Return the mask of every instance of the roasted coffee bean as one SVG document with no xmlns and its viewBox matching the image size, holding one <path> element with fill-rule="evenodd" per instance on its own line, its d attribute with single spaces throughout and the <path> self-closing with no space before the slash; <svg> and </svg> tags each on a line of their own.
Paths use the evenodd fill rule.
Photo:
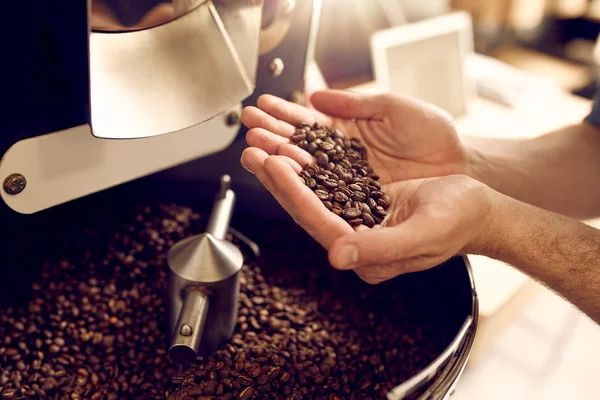
<svg viewBox="0 0 600 400">
<path fill-rule="evenodd" d="M 344 194 L 349 198 L 351 196 L 352 196 L 353 191 L 346 186 L 347 187 L 341 187 L 338 191 Z"/>
<path fill-rule="evenodd" d="M 321 146 L 321 149 L 326 152 L 331 151 L 329 150 L 334 150 L 335 146 L 336 145 L 332 142 L 325 141 Z"/>
<path fill-rule="evenodd" d="M 364 213 L 370 214 L 372 213 L 370 208 L 367 204 L 363 202 L 360 206 L 360 210 Z"/>
<path fill-rule="evenodd" d="M 326 167 L 329 162 L 329 158 L 326 153 L 322 153 L 317 156 L 317 164 L 322 167 Z"/>
<path fill-rule="evenodd" d="M 347 173 L 343 173 L 340 175 L 340 179 L 345 183 L 348 184 L 352 182 L 353 181 L 353 177 L 351 173 L 349 173 L 345 172 Z"/>
<path fill-rule="evenodd" d="M 356 219 L 356 218 L 361 216 L 361 211 L 354 208 L 348 208 L 343 211 L 343 214 L 342 214 L 345 219 L 350 220 Z"/>
<path fill-rule="evenodd" d="M 295 133 L 291 138 L 292 141 L 296 143 L 298 143 L 305 140 L 307 136 L 305 133 Z"/>
<path fill-rule="evenodd" d="M 333 209 L 333 204 L 329 201 L 324 201 L 323 203 L 328 210 L 332 211 Z"/>
<path fill-rule="evenodd" d="M 328 175 L 324 174 L 319 174 L 315 175 L 316 182 L 321 182 L 321 183 L 328 179 Z"/>
<path fill-rule="evenodd" d="M 387 214 L 385 210 L 381 206 L 377 206 L 373 211 L 373 213 L 379 217 L 384 218 Z"/>
<path fill-rule="evenodd" d="M 241 391 L 238 395 L 238 399 L 241 400 L 249 400 L 254 394 L 254 389 L 250 386 Z"/>
<path fill-rule="evenodd" d="M 332 160 L 333 162 L 333 156 L 334 158 L 337 154 L 338 153 L 334 150 L 336 149 L 327 150 L 325 154 L 329 157 L 331 163 Z M 333 164 L 333 168 L 335 168 L 336 164 L 334 162 Z"/>
<path fill-rule="evenodd" d="M 357 219 L 352 219 L 348 220 L 348 223 L 352 226 L 354 227 L 359 226 L 362 224 L 363 220 L 362 218 L 355 218 Z"/>
<path fill-rule="evenodd" d="M 378 199 L 382 198 L 384 194 L 380 191 L 376 191 L 376 192 L 371 193 L 371 197 L 377 200 Z"/>
<path fill-rule="evenodd" d="M 370 228 L 373 228 L 375 224 L 375 222 L 371 214 L 369 213 L 363 212 L 362 215 L 362 223 L 366 226 Z"/>
<path fill-rule="evenodd" d="M 355 183 L 348 185 L 349 188 L 354 191 L 362 192 L 362 187 L 359 185 Z"/>
<path fill-rule="evenodd" d="M 364 192 L 357 191 L 353 193 L 352 198 L 354 200 L 360 202 L 365 201 L 367 197 Z"/>
<path fill-rule="evenodd" d="M 349 199 L 347 195 L 341 191 L 338 191 L 334 193 L 333 198 L 336 201 L 343 203 L 347 202 Z"/>
<path fill-rule="evenodd" d="M 367 199 L 367 205 L 368 205 L 370 209 L 374 209 L 378 206 L 376 200 L 375 200 L 371 198 Z"/>
<path fill-rule="evenodd" d="M 319 190 L 321 189 L 315 191 L 315 192 L 320 200 L 324 201 L 329 200 L 329 192 L 328 192 L 325 190 Z"/>
<path fill-rule="evenodd" d="M 310 142 L 307 146 L 305 150 L 309 152 L 310 154 L 314 154 L 319 148 L 319 146 L 314 142 Z"/>
<path fill-rule="evenodd" d="M 377 205 L 381 207 L 385 210 L 389 207 L 388 203 L 382 198 L 379 198 L 377 201 Z"/>
<path fill-rule="evenodd" d="M 308 145 L 308 142 L 305 140 L 302 141 L 298 143 L 298 147 L 303 148 L 301 149 L 306 149 Z"/>
<path fill-rule="evenodd" d="M 337 180 L 331 179 L 327 179 L 327 180 L 323 182 L 323 187 L 324 185 L 327 189 L 332 190 L 338 187 Z"/>
<path fill-rule="evenodd" d="M 307 134 L 306 132 L 306 139 L 309 143 L 315 141 L 316 137 L 316 133 L 315 135 L 314 131 L 310 130 Z"/>
</svg>

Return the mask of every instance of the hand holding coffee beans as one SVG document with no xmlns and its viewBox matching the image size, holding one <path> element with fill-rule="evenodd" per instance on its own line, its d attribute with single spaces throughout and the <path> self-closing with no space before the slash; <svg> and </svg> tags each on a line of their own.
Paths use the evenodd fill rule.
<svg viewBox="0 0 600 400">
<path fill-rule="evenodd" d="M 306 165 L 299 175 L 306 186 L 312 189 L 328 210 L 341 217 L 354 227 L 364 225 L 369 228 L 373 228 L 377 224 L 382 224 L 387 215 L 390 199 L 383 191 L 378 181 L 379 177 L 374 173 L 367 160 L 367 150 L 357 138 L 347 139 L 340 130 L 320 126 L 318 123 L 311 125 L 304 123 L 298 126 L 291 140 L 316 158 L 316 165 Z"/>
</svg>

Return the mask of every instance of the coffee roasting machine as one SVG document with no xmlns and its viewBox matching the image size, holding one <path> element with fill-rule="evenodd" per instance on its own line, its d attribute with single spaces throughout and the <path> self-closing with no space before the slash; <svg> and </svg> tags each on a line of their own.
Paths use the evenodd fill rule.
<svg viewBox="0 0 600 400">
<path fill-rule="evenodd" d="M 2 239 L 2 266 L 9 270 L 28 247 L 22 244 L 36 235 L 36 220 L 68 203 L 144 177 L 148 186 L 174 188 L 183 182 L 193 182 L 183 192 L 214 199 L 214 191 L 205 189 L 222 180 L 213 215 L 216 221 L 222 212 L 227 227 L 234 203 L 227 203 L 228 211 L 216 208 L 236 188 L 236 206 L 260 213 L 260 207 L 272 208 L 275 202 L 255 178 L 239 165 L 239 156 L 246 145 L 240 115 L 243 106 L 254 104 L 261 94 L 269 93 L 303 104 L 306 75 L 313 62 L 322 0 L 103 0 L 54 2 L 34 0 L 3 3 L 5 18 L 0 26 L 2 95 L 5 106 L 0 121 L 0 162 Z M 430 366 L 392 391 L 388 399 L 402 399 L 419 389 L 426 389 L 427 398 L 448 398 L 467 362 L 477 323 L 477 299 L 467 258 L 456 258 L 439 270 L 422 275 L 432 280 L 432 312 L 440 314 L 441 331 L 448 347 Z M 234 282 L 227 287 L 236 288 L 241 258 L 223 242 L 223 226 L 196 240 L 227 249 L 230 265 Z M 177 358 L 177 346 L 182 346 L 184 359 L 199 348 L 199 342 L 189 346 L 182 342 L 190 331 L 177 321 L 182 302 L 177 300 L 169 318 L 183 334 L 172 347 Z M 170 255 L 172 272 L 190 267 L 181 258 L 195 253 L 183 244 Z M 211 309 L 195 304 L 204 314 L 197 324 L 210 326 Z"/>
</svg>

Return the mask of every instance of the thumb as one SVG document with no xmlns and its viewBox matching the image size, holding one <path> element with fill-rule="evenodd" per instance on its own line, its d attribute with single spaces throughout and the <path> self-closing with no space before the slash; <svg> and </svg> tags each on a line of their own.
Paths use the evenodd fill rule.
<svg viewBox="0 0 600 400">
<path fill-rule="evenodd" d="M 387 106 L 391 102 L 388 94 L 379 94 L 373 95 L 341 90 L 327 90 L 325 91 L 318 91 L 312 94 L 310 101 L 313 107 L 317 110 L 327 115 L 340 118 L 375 119 L 383 119 Z"/>
<path fill-rule="evenodd" d="M 337 269 L 354 269 L 362 266 L 387 264 L 395 261 L 399 261 L 415 257 L 421 254 L 425 254 L 432 241 L 432 236 L 430 226 L 423 216 L 415 214 L 397 226 L 357 232 L 337 238 L 330 247 L 328 256 L 332 266 Z"/>
</svg>

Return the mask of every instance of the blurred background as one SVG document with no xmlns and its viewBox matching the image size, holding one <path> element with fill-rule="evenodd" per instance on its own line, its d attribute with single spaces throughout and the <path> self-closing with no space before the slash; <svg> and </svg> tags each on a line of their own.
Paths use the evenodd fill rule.
<svg viewBox="0 0 600 400">
<path fill-rule="evenodd" d="M 324 0 L 315 59 L 324 81 L 330 87 L 370 92 L 386 91 L 410 93 L 440 105 L 464 102 L 464 107 L 453 110 L 461 134 L 521 138 L 537 136 L 582 120 L 590 110 L 590 99 L 595 95 L 600 63 L 600 0 Z M 511 267 L 484 257 L 470 257 L 480 298 L 480 324 L 471 360 L 452 398 L 460 400 L 483 399 L 599 399 L 596 382 L 600 352 L 600 328 L 556 295 Z M 448 17 L 458 12 L 468 15 L 469 25 Z M 466 97 L 456 97 L 456 87 L 465 88 Z M 600 228 L 600 220 L 584 222 Z M 459 60 L 460 71 L 452 67 L 453 60 Z"/>
</svg>

